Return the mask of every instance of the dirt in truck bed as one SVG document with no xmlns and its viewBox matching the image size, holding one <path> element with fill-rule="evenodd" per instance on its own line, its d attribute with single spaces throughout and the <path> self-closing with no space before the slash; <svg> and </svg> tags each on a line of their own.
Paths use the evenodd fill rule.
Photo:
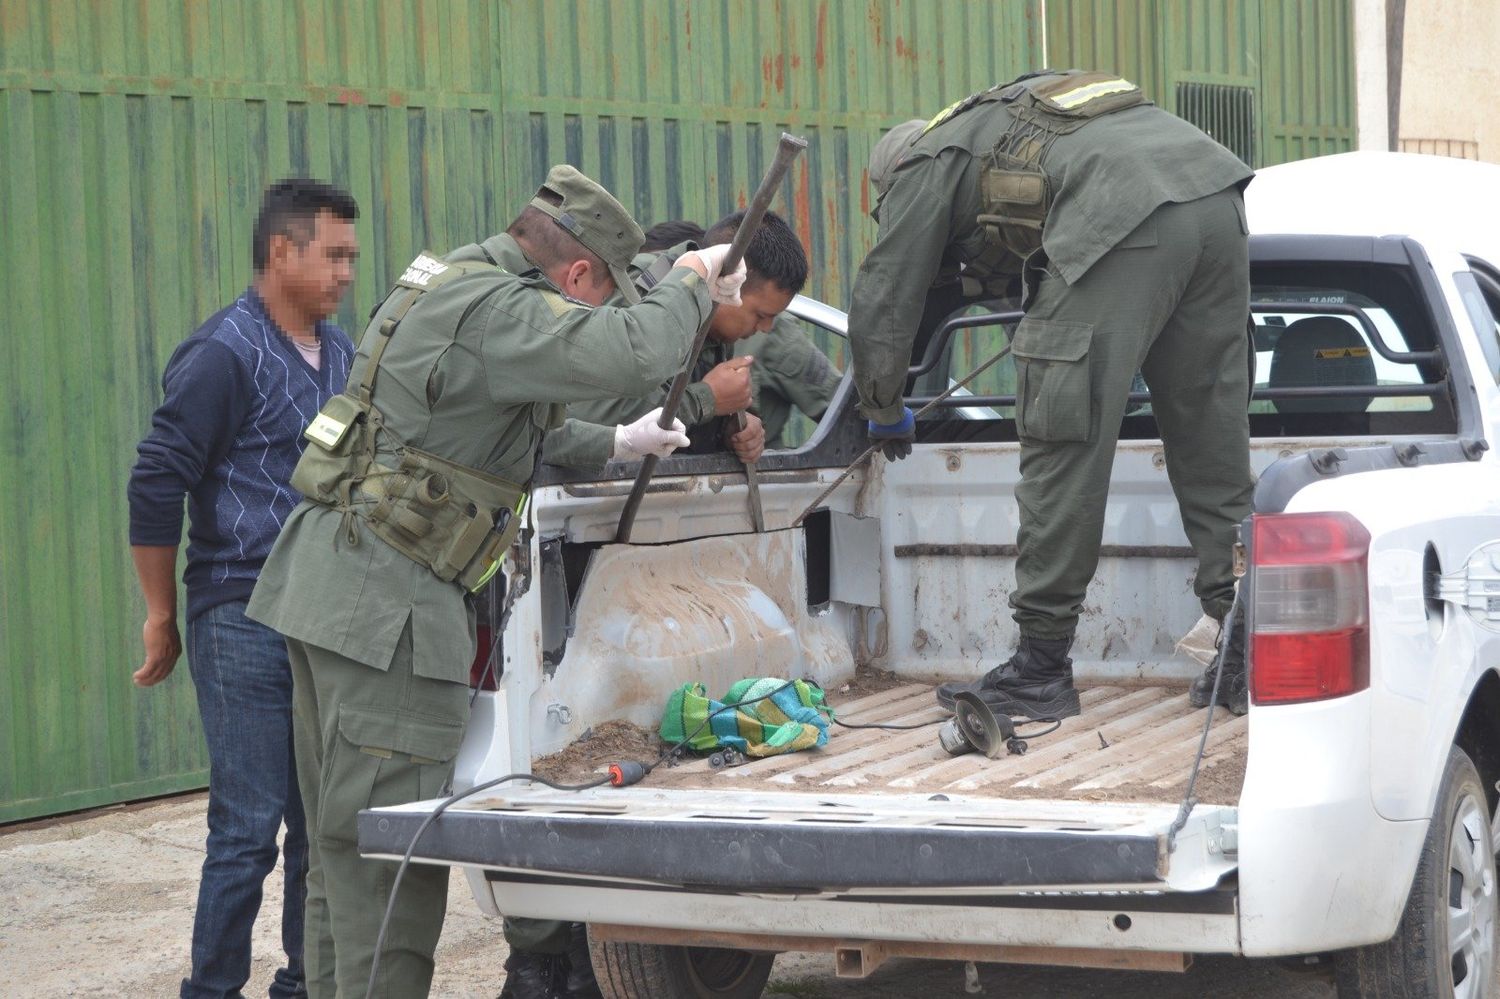
<svg viewBox="0 0 1500 999">
<path fill-rule="evenodd" d="M 555 782 L 573 784 L 584 783 L 603 775 L 610 763 L 624 759 L 654 762 L 667 747 L 655 731 L 622 721 L 611 721 L 591 728 L 579 739 L 561 751 L 536 759 L 531 772 Z M 894 673 L 862 665 L 851 679 L 829 687 L 826 693 L 829 702 L 842 711 L 845 704 L 866 696 L 901 686 L 905 682 Z"/>
<path fill-rule="evenodd" d="M 1080 685 L 1082 715 L 1065 720 L 1057 732 L 1031 737 L 1047 726 L 1031 726 L 1017 733 L 1028 740 L 1028 752 L 992 760 L 977 753 L 951 757 L 937 743 L 938 724 L 949 716 L 934 702 L 931 684 L 896 683 L 849 687 L 856 696 L 828 694 L 840 720 L 848 723 L 929 724 L 910 731 L 832 727 L 827 747 L 714 769 L 707 759 L 692 759 L 671 767 L 658 767 L 644 782 L 652 787 L 822 792 L 947 792 L 1001 797 L 1107 801 L 1172 802 L 1182 798 L 1201 734 L 1204 714 L 1188 704 L 1185 685 Z M 536 773 L 570 783 L 598 776 L 609 763 L 622 758 L 654 760 L 662 747 L 655 733 L 622 722 L 596 727 L 593 736 L 536 762 Z M 1238 799 L 1244 775 L 1248 733 L 1247 720 L 1219 708 L 1210 733 L 1195 795 L 1203 803 L 1234 804 Z"/>
</svg>

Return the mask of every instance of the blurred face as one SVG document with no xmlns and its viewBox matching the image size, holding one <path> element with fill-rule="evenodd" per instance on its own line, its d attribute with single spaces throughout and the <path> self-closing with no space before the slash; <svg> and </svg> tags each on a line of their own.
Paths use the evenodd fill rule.
<svg viewBox="0 0 1500 999">
<path fill-rule="evenodd" d="M 741 289 L 742 304 L 738 306 L 720 305 L 714 312 L 709 331 L 712 338 L 723 343 L 732 343 L 769 330 L 776 317 L 788 307 L 794 295 L 772 281 L 764 279 L 752 282 L 748 281 Z"/>
<path fill-rule="evenodd" d="M 299 247 L 296 240 L 284 235 L 274 236 L 270 242 L 267 268 L 296 307 L 312 319 L 323 319 L 335 313 L 352 283 L 355 263 L 358 257 L 358 242 L 353 224 L 325 211 L 316 216 L 311 238 Z"/>
</svg>

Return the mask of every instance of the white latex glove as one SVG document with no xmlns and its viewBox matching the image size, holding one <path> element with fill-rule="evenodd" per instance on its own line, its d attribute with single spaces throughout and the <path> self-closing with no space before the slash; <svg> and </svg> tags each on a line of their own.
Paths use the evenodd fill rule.
<svg viewBox="0 0 1500 999">
<path fill-rule="evenodd" d="M 651 454 L 661 457 L 669 456 L 675 449 L 690 444 L 684 425 L 680 420 L 673 419 L 671 430 L 660 428 L 659 423 L 663 410 L 658 407 L 628 425 L 616 425 L 613 458 L 617 460 L 629 460 Z"/>
<path fill-rule="evenodd" d="M 719 244 L 694 251 L 707 271 L 707 283 L 711 300 L 719 304 L 737 306 L 741 304 L 740 289 L 746 279 L 746 267 L 742 258 L 734 271 L 728 274 L 721 273 L 725 259 L 730 249 L 730 244 Z"/>
</svg>

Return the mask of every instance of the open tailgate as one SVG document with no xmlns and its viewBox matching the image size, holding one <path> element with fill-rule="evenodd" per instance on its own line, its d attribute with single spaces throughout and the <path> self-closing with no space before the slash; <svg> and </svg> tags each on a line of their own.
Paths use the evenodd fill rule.
<svg viewBox="0 0 1500 999">
<path fill-rule="evenodd" d="M 418 862 L 691 888 L 701 886 L 745 892 L 821 892 L 868 888 L 930 888 L 1027 889 L 1101 887 L 1193 891 L 1209 889 L 1235 867 L 1234 807 L 1200 804 L 1169 845 L 1169 830 L 1178 811 L 1177 805 L 981 798 L 958 795 L 871 795 L 600 788 L 585 792 L 560 792 L 538 786 L 483 793 L 451 808 L 428 827 L 412 856 Z M 359 820 L 359 848 L 365 856 L 400 859 L 436 801 L 362 811 Z"/>
</svg>

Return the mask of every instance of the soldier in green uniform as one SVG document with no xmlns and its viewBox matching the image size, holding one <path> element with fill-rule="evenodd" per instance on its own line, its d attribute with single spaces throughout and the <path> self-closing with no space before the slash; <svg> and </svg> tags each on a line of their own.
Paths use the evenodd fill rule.
<svg viewBox="0 0 1500 999">
<path fill-rule="evenodd" d="M 635 295 L 625 270 L 642 241 L 639 227 L 609 193 L 571 167 L 559 165 L 507 231 L 439 258 L 423 253 L 407 268 L 365 333 L 344 394 L 329 400 L 307 431 L 309 444 L 291 482 L 306 498 L 290 515 L 261 574 L 247 614 L 286 636 L 293 671 L 295 752 L 312 847 L 307 896 L 307 984 L 311 997 L 363 995 L 396 864 L 362 859 L 356 847 L 356 815 L 363 808 L 437 797 L 448 784 L 469 712 L 468 669 L 476 650 L 470 594 L 485 585 L 514 537 L 541 440 L 570 401 L 645 393 L 679 367 L 712 298 L 733 302 L 744 273 L 719 276 L 727 246 L 684 255 L 644 302 Z M 405 997 L 426 995 L 445 908 L 448 871 L 416 864 L 407 871 L 389 928 L 375 995 Z M 628 308 L 598 308 L 618 287 L 625 290 Z"/>
<path fill-rule="evenodd" d="M 767 343 L 774 367 L 758 379 L 777 417 L 778 434 L 789 413 L 789 404 L 778 409 L 771 395 L 788 390 L 791 399 L 808 402 L 820 415 L 827 402 L 815 403 L 831 369 L 825 358 L 821 368 L 795 348 L 769 342 L 787 330 L 777 322 L 792 298 L 806 282 L 806 253 L 783 217 L 768 211 L 746 250 L 747 277 L 740 306 L 716 310 L 703 351 L 694 364 L 693 376 L 683 395 L 677 415 L 687 427 L 692 453 L 714 452 L 726 444 L 745 462 L 756 461 L 764 449 L 766 438 L 761 418 L 751 412 L 746 430 L 722 428 L 717 418 L 755 407 L 756 373 L 768 360 L 742 346 L 754 338 Z M 570 404 L 566 425 L 549 435 L 544 454 L 547 462 L 594 471 L 601 470 L 609 459 L 638 456 L 617 446 L 624 426 L 661 402 L 667 392 L 665 386 L 646 396 Z M 638 255 L 631 266 L 637 288 L 648 292 L 695 243 L 687 240 L 659 253 Z M 732 240 L 744 215 L 738 211 L 712 226 L 702 238 L 711 244 Z M 816 385 L 801 385 L 810 372 L 820 376 Z M 790 319 L 793 335 L 806 339 Z"/>
<path fill-rule="evenodd" d="M 873 441 L 884 442 L 888 459 L 909 454 L 916 426 L 902 396 L 918 322 L 939 273 L 958 274 L 994 293 L 1021 287 L 1026 314 L 1014 337 L 1021 458 L 1017 576 L 1010 602 L 1021 636 L 1016 654 L 972 683 L 940 686 L 938 701 L 949 708 L 960 690 L 973 690 L 998 710 L 1035 717 L 1078 714 L 1069 653 L 1087 587 L 1097 566 L 1110 472 L 1132 377 L 1140 369 L 1149 387 L 1183 524 L 1199 560 L 1194 590 L 1207 613 L 1222 619 L 1233 603 L 1232 550 L 1236 526 L 1248 514 L 1252 485 L 1248 456 L 1248 246 L 1242 192 L 1253 171 L 1196 127 L 1146 101 L 1135 85 L 1105 73 L 1044 71 L 962 99 L 926 123 L 906 123 L 882 141 L 871 161 L 880 234 L 856 276 L 849 326 L 855 380 Z M 1244 706 L 1243 654 L 1228 657 L 1221 700 Z M 1195 698 L 1206 704 L 1211 675 L 1195 683 Z"/>
</svg>

